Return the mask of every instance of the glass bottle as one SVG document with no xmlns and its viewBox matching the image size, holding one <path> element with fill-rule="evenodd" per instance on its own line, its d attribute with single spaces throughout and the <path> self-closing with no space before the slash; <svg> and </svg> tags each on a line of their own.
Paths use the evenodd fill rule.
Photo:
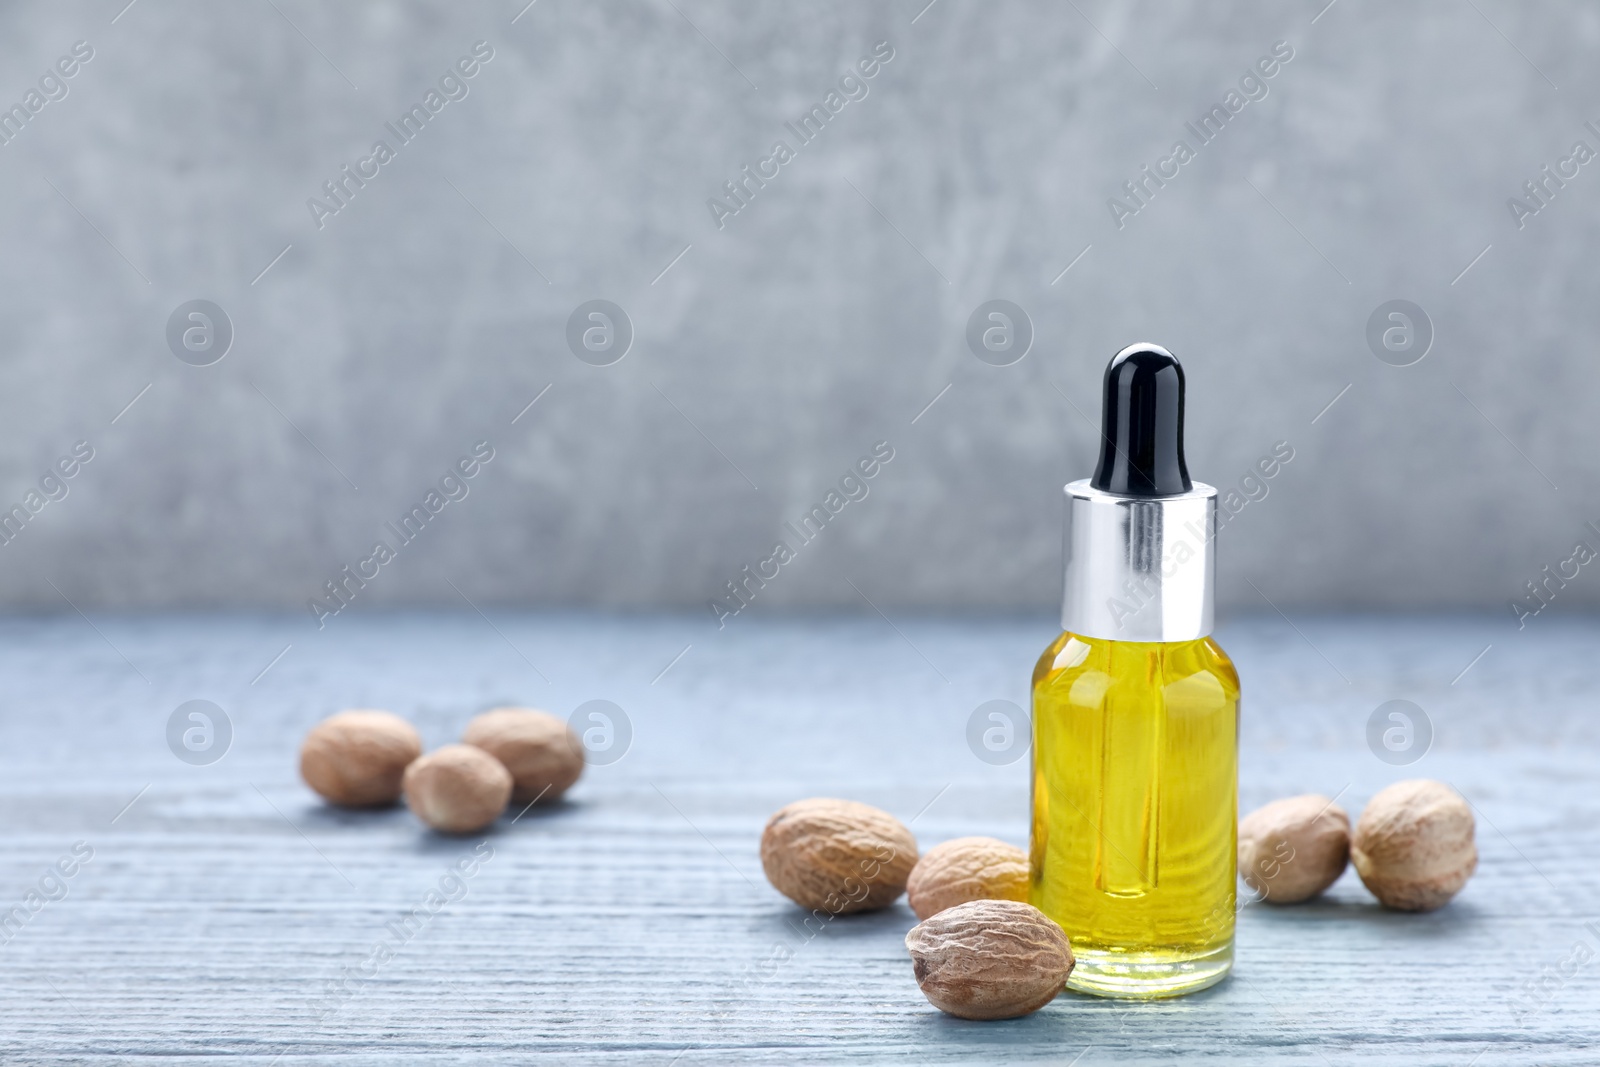
<svg viewBox="0 0 1600 1067">
<path fill-rule="evenodd" d="M 1066 573 L 1062 633 L 1042 654 L 1032 675 L 1033 757 L 1030 900 L 1066 931 L 1078 962 L 1068 987 L 1085 993 L 1134 998 L 1174 996 L 1206 987 L 1224 978 L 1232 964 L 1236 885 L 1238 677 L 1228 657 L 1212 639 L 1216 490 L 1189 479 L 1182 446 L 1184 375 L 1175 357 L 1156 345 L 1134 345 L 1117 354 L 1105 370 L 1102 455 L 1094 477 L 1067 485 Z"/>
</svg>

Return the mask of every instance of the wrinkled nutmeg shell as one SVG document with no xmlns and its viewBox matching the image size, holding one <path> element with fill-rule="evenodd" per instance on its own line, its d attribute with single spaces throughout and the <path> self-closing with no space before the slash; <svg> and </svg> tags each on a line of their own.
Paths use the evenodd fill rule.
<svg viewBox="0 0 1600 1067">
<path fill-rule="evenodd" d="M 1305 901 L 1323 892 L 1342 875 L 1347 866 L 1350 838 L 1349 816 L 1326 796 L 1311 794 L 1276 800 L 1247 815 L 1239 824 L 1238 868 L 1245 881 L 1266 903 L 1283 904 Z"/>
<path fill-rule="evenodd" d="M 1471 806 L 1449 786 L 1433 780 L 1406 780 L 1387 787 L 1371 799 L 1357 822 L 1350 855 L 1365 886 L 1387 907 L 1407 911 L 1429 911 L 1443 906 L 1462 888 L 1476 869 L 1475 824 Z"/>
<path fill-rule="evenodd" d="M 904 939 L 914 961 L 916 980 L 929 1001 L 944 1012 L 966 1019 L 985 1020 L 1014 1018 L 1038 1010 L 1061 993 L 1076 963 L 1068 939 L 1059 926 L 1030 904 L 1006 900 L 981 900 L 964 903 L 940 912 L 913 928 Z"/>
<path fill-rule="evenodd" d="M 581 742 L 565 720 L 543 711 L 521 708 L 497 708 L 476 716 L 468 725 L 463 736 L 464 743 L 483 749 L 506 766 L 514 780 L 513 799 L 522 803 L 555 801 L 576 782 L 584 769 L 584 757 Z"/>
<path fill-rule="evenodd" d="M 908 902 L 919 919 L 925 919 L 948 908 L 974 900 L 991 899 L 1026 901 L 1029 889 L 1029 856 L 1019 848 L 990 837 L 964 837 L 941 843 L 923 855 L 911 872 L 907 885 Z"/>
<path fill-rule="evenodd" d="M 479 748 L 463 744 L 450 744 L 442 747 L 412 763 L 405 773 L 403 783 L 407 803 L 416 815 L 434 829 L 450 833 L 471 833 L 487 827 L 503 812 L 509 801 L 513 785 L 511 774 L 500 762 Z"/>
<path fill-rule="evenodd" d="M 312 789 L 333 804 L 351 807 L 367 807 L 393 804 L 401 796 L 402 778 L 407 766 L 422 754 L 422 742 L 416 730 L 405 720 L 389 712 L 374 710 L 345 710 L 321 721 L 307 735 L 301 748 L 300 761 L 301 776 Z"/>
<path fill-rule="evenodd" d="M 917 844 L 911 832 L 893 816 L 869 805 L 847 800 L 816 798 L 790 803 L 772 816 L 761 837 L 761 860 L 770 884 L 803 908 L 837 915 L 886 907 L 900 896 L 917 858 Z"/>
</svg>

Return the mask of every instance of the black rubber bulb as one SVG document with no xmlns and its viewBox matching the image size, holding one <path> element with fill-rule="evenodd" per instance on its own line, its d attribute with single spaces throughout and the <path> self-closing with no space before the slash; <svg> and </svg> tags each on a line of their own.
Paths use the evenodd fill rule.
<svg viewBox="0 0 1600 1067">
<path fill-rule="evenodd" d="M 1105 372 L 1101 455 L 1090 486 L 1114 494 L 1141 497 L 1162 497 L 1184 493 L 1193 489 L 1184 458 L 1183 433 L 1185 377 L 1180 363 L 1169 351 L 1152 344 L 1136 344 L 1123 349 L 1110 361 Z"/>
</svg>

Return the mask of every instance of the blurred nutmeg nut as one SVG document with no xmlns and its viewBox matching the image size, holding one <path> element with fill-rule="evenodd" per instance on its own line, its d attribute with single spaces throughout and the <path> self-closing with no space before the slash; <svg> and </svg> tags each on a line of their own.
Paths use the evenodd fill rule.
<svg viewBox="0 0 1600 1067">
<path fill-rule="evenodd" d="M 1031 904 L 1007 900 L 977 900 L 941 911 L 912 929 L 904 940 L 914 962 L 916 980 L 929 1001 L 941 1010 L 965 1019 L 988 1020 L 1014 1018 L 1038 1010 L 1061 993 L 1076 963 L 1068 939 L 1060 927 Z"/>
<path fill-rule="evenodd" d="M 1251 813 L 1240 822 L 1238 836 L 1238 865 L 1245 882 L 1267 903 L 1282 904 L 1300 902 L 1316 896 L 1333 884 L 1346 869 L 1349 851 L 1350 831 L 1348 815 L 1326 796 L 1311 794 L 1275 800 Z"/>
<path fill-rule="evenodd" d="M 763 832 L 760 851 L 765 874 L 774 887 L 802 907 L 835 915 L 883 908 L 901 896 L 917 856 L 916 838 L 893 816 L 869 805 L 847 800 L 816 798 L 794 802 L 774 813 Z"/>
<path fill-rule="evenodd" d="M 300 756 L 300 773 L 309 786 L 328 801 L 341 806 L 362 807 L 393 804 L 401 795 L 402 777 L 407 766 L 422 754 L 422 742 L 416 730 L 405 720 L 389 712 L 376 710 L 344 710 L 322 721 L 309 732 L 303 743 Z"/>
<path fill-rule="evenodd" d="M 406 770 L 403 783 L 407 803 L 416 815 L 434 829 L 454 833 L 470 833 L 485 828 L 503 812 L 510 798 L 513 786 L 512 776 L 502 763 L 481 749 L 467 744 L 449 744 L 416 760 Z"/>
<path fill-rule="evenodd" d="M 505 707 L 484 712 L 470 721 L 463 736 L 463 742 L 484 750 L 501 762 L 511 774 L 514 782 L 513 800 L 523 803 L 555 800 L 576 782 L 584 768 L 583 745 L 564 719 L 535 709 Z"/>
<path fill-rule="evenodd" d="M 942 843 L 931 849 L 918 860 L 910 875 L 907 885 L 908 902 L 919 919 L 925 919 L 948 908 L 974 900 L 989 899 L 1026 901 L 1029 888 L 1029 858 L 1022 849 L 990 837 L 963 837 Z"/>
<path fill-rule="evenodd" d="M 1370 800 L 1357 822 L 1350 855 L 1365 886 L 1387 907 L 1407 911 L 1429 911 L 1443 906 L 1463 887 L 1477 867 L 1472 807 L 1451 787 L 1433 780 L 1406 780 L 1387 787 Z"/>
</svg>

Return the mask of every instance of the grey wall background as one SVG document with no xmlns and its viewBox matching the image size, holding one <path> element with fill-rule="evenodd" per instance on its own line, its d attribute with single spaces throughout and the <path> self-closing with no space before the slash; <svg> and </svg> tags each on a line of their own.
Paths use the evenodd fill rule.
<svg viewBox="0 0 1600 1067">
<path fill-rule="evenodd" d="M 1505 202 L 1581 138 L 1598 150 L 1600 13 L 1586 5 L 1311 3 L 981 2 L 722 4 L 701 1 L 432 3 L 97 1 L 8 4 L 0 14 L 0 99 L 19 102 L 56 59 L 86 39 L 95 56 L 0 154 L 0 497 L 13 502 L 81 438 L 96 458 L 0 552 L 0 603 L 13 610 L 225 606 L 299 609 L 480 439 L 493 441 L 496 459 L 358 598 L 361 606 L 574 604 L 699 609 L 880 439 L 896 450 L 881 476 L 761 594 L 757 608 L 1037 609 L 1057 598 L 1061 483 L 1091 472 L 1102 365 L 1131 340 L 1164 342 L 1188 367 L 1190 470 L 1213 484 L 1233 483 L 1280 440 L 1296 457 L 1222 534 L 1224 608 L 1488 608 L 1498 611 L 1600 520 L 1593 256 L 1600 230 L 1600 165 L 1586 166 L 1520 231 Z M 305 205 L 481 39 L 495 50 L 463 101 L 452 102 L 320 231 Z M 1294 60 L 1120 232 L 1106 203 L 1282 39 Z M 879 40 L 895 59 L 721 231 L 705 201 L 760 157 Z M 623 361 L 594 368 L 567 351 L 564 324 L 577 304 L 600 296 L 626 308 L 638 336 Z M 1037 331 L 1031 352 L 1013 367 L 981 364 L 963 340 L 969 314 L 995 296 L 1023 306 Z M 163 335 L 174 307 L 201 296 L 223 306 L 237 334 L 226 359 L 201 368 L 174 359 Z M 1405 368 L 1379 362 L 1364 340 L 1368 315 L 1394 297 L 1421 304 L 1437 332 L 1426 359 Z M 1556 599 L 1556 609 L 1600 604 L 1600 580 L 1585 572 Z"/>
</svg>

